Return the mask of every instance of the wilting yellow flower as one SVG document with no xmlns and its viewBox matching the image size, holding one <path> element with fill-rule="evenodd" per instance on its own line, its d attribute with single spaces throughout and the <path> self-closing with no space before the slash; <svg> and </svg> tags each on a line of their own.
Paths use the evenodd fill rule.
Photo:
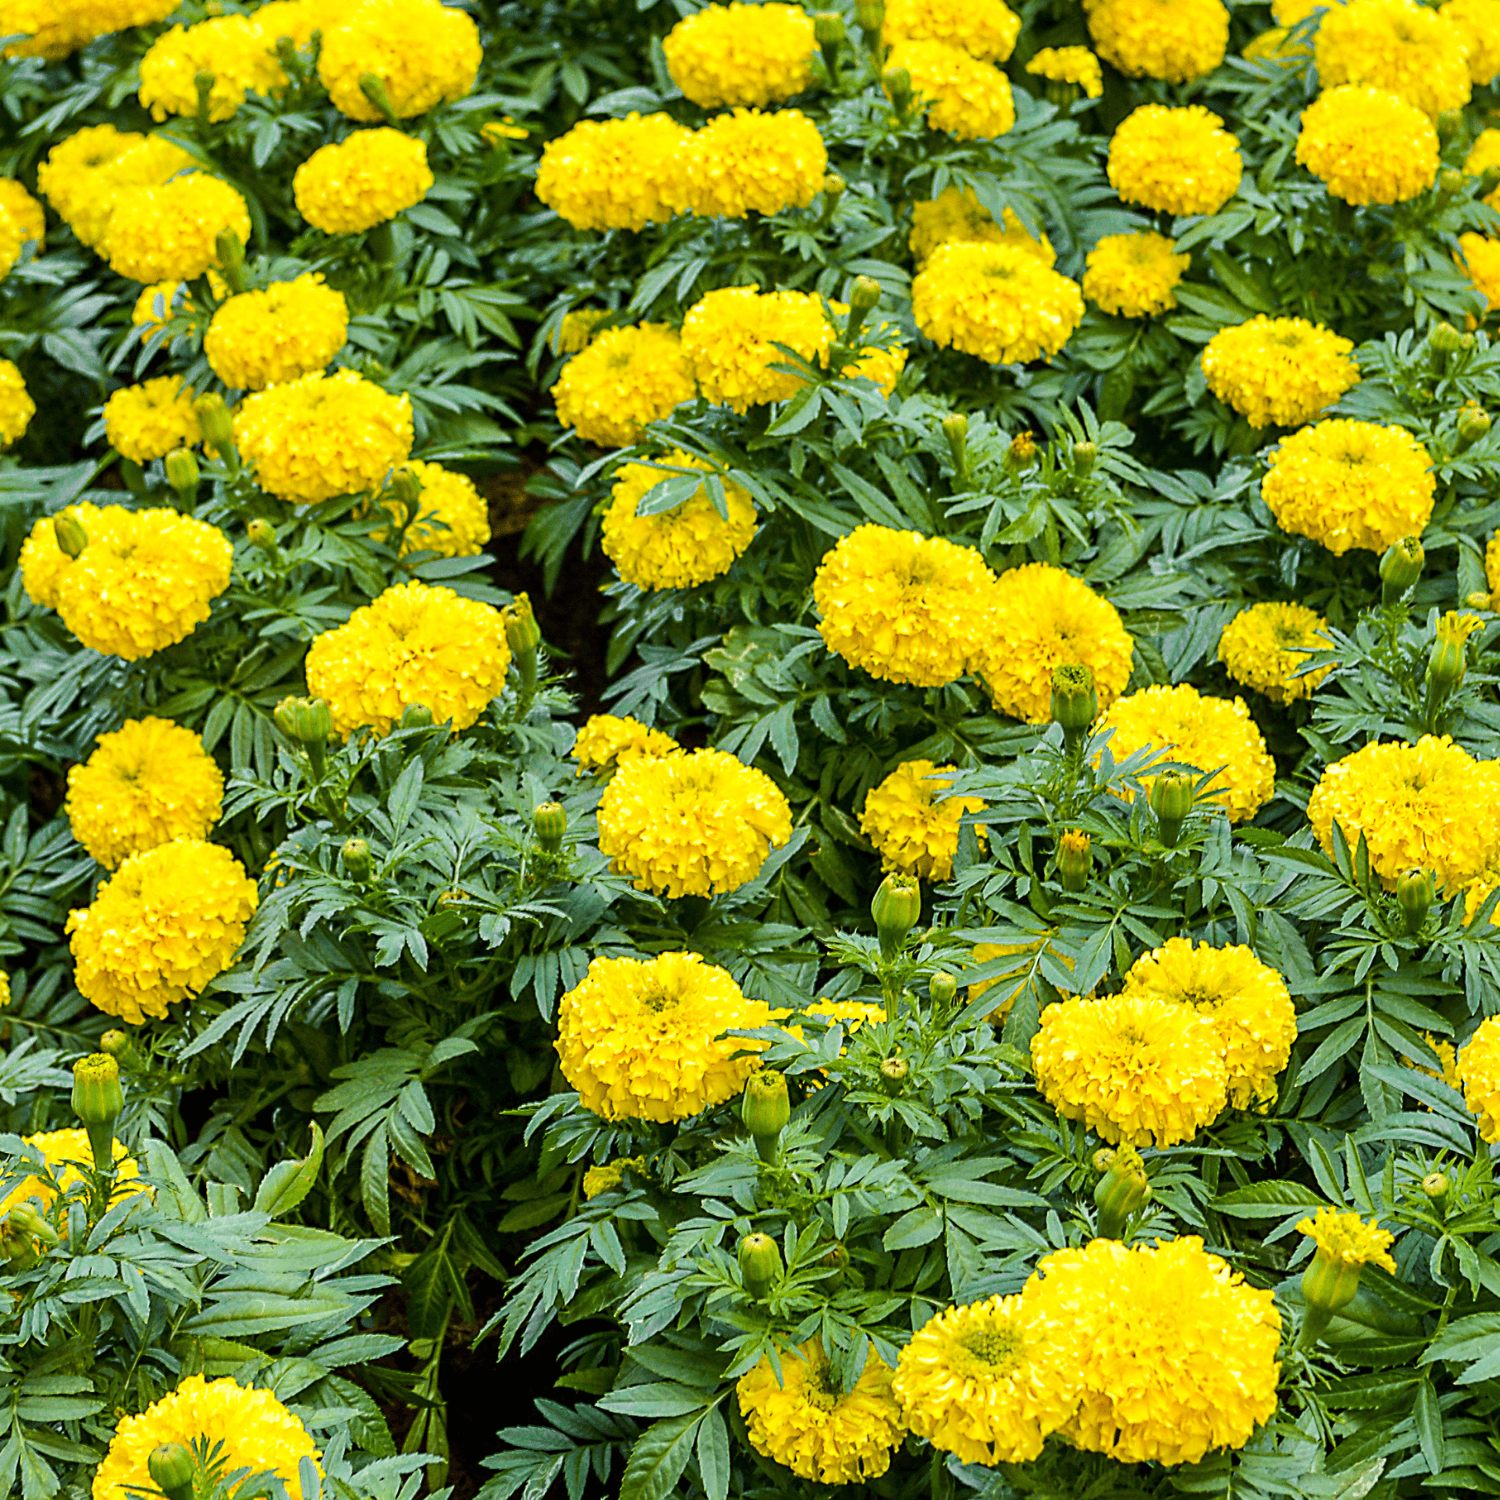
<svg viewBox="0 0 1500 1500">
<path fill-rule="evenodd" d="M 1338 556 L 1356 547 L 1379 552 L 1406 535 L 1420 535 L 1431 516 L 1436 491 L 1431 461 L 1424 447 L 1403 428 L 1349 420 L 1325 420 L 1287 436 L 1272 454 L 1261 486 L 1263 498 L 1283 530 L 1312 538 Z"/>
<path fill-rule="evenodd" d="M 400 556 L 424 549 L 443 557 L 478 556 L 491 535 L 486 501 L 468 476 L 442 468 L 438 464 L 413 460 L 401 471 L 414 477 L 420 485 L 416 516 L 401 538 Z M 388 497 L 378 501 L 398 526 L 401 519 Z M 390 541 L 391 530 L 373 533 L 378 540 Z"/>
<path fill-rule="evenodd" d="M 623 446 L 637 442 L 646 423 L 664 419 L 678 406 L 698 394 L 692 367 L 678 334 L 664 324 L 650 324 L 605 330 L 567 364 L 552 391 L 559 421 L 587 441 L 610 447 Z"/>
<path fill-rule="evenodd" d="M 1103 89 L 1102 72 L 1098 59 L 1089 49 L 1081 46 L 1067 46 L 1058 48 L 1045 48 L 1038 51 L 1026 65 L 1027 73 L 1040 76 L 1052 82 L 1077 84 L 1088 98 L 1096 99 L 1102 96 Z"/>
<path fill-rule="evenodd" d="M 597 813 L 599 847 L 617 873 L 629 876 L 636 888 L 674 897 L 730 893 L 756 877 L 772 849 L 785 844 L 792 834 L 787 800 L 771 779 L 725 752 L 705 748 L 680 755 L 619 757 L 615 775 L 603 793 Z"/>
<path fill-rule="evenodd" d="M 1262 314 L 1238 326 L 1221 329 L 1204 348 L 1200 362 L 1210 390 L 1258 430 L 1269 425 L 1296 426 L 1312 420 L 1360 382 L 1358 365 L 1351 357 L 1354 343 L 1302 318 L 1272 318 Z"/>
<path fill-rule="evenodd" d="M 1500 303 L 1500 240 L 1470 232 L 1458 236 L 1463 257 L 1455 259 L 1485 299 L 1487 312 Z"/>
<path fill-rule="evenodd" d="M 955 242 L 979 242 L 1010 245 L 1028 251 L 1049 269 L 1055 264 L 1056 253 L 1044 234 L 1040 241 L 1028 232 L 1011 209 L 1004 209 L 1002 225 L 996 223 L 972 190 L 949 186 L 936 199 L 919 202 L 913 206 L 913 223 L 908 245 L 918 263 L 924 262 L 939 246 Z"/>
<path fill-rule="evenodd" d="M 1303 1219 L 1296 1225 L 1299 1232 L 1313 1239 L 1325 1256 L 1346 1266 L 1378 1265 L 1394 1276 L 1397 1267 L 1388 1250 L 1394 1239 L 1393 1234 L 1379 1228 L 1375 1218 L 1365 1225 L 1358 1214 L 1326 1207 L 1318 1209 L 1315 1215 Z"/>
<path fill-rule="evenodd" d="M 245 100 L 247 88 L 265 92 L 287 81 L 251 19 L 242 15 L 220 15 L 188 27 L 177 25 L 154 41 L 140 61 L 140 103 L 160 122 L 173 115 L 195 117 L 199 107 L 197 78 L 206 73 L 213 79 L 208 98 L 208 119 L 221 122 L 233 117 Z"/>
<path fill-rule="evenodd" d="M 234 444 L 261 488 L 279 498 L 301 504 L 319 503 L 337 496 L 379 491 L 391 471 L 405 465 L 413 439 L 410 397 L 394 396 L 347 368 L 330 375 L 310 374 L 247 396 L 234 411 Z"/>
<path fill-rule="evenodd" d="M 1061 1250 L 1042 1259 L 1027 1287 L 1074 1337 L 1083 1400 L 1061 1435 L 1083 1451 L 1103 1453 L 1122 1463 L 1198 1464 L 1211 1449 L 1240 1449 L 1276 1409 L 1281 1323 L 1272 1292 L 1251 1287 L 1219 1257 L 1205 1252 L 1201 1238 L 1189 1236 L 1130 1249 L 1115 1240 L 1096 1240 L 1086 1248 Z"/>
<path fill-rule="evenodd" d="M 1414 745 L 1399 743 L 1370 744 L 1328 767 L 1311 794 L 1306 813 L 1325 851 L 1333 853 L 1332 826 L 1336 821 L 1352 848 L 1364 834 L 1372 868 L 1388 891 L 1404 871 L 1415 868 L 1430 870 L 1441 893 L 1452 894 L 1485 871 L 1500 838 L 1500 783 L 1493 774 L 1493 763 L 1477 762 L 1447 737 L 1424 736 Z"/>
<path fill-rule="evenodd" d="M 535 195 L 576 229 L 642 229 L 648 224 L 665 222 L 686 207 L 686 177 L 685 152 L 693 133 L 662 112 L 646 117 L 633 113 L 622 120 L 582 121 L 544 147 L 538 167 Z"/>
<path fill-rule="evenodd" d="M 432 0 L 363 0 L 341 17 L 323 22 L 317 72 L 336 109 L 355 120 L 372 124 L 385 118 L 360 88 L 362 78 L 374 76 L 383 87 L 393 115 L 402 119 L 425 113 L 440 103 L 458 101 L 472 90 L 483 53 L 475 21 L 464 11 Z"/>
<path fill-rule="evenodd" d="M 822 618 L 818 629 L 829 648 L 849 663 L 881 679 L 927 687 L 942 686 L 958 679 L 988 638 L 996 595 L 995 579 L 976 550 L 938 538 L 866 524 L 845 537 L 821 560 L 814 581 L 814 602 Z"/>
<path fill-rule="evenodd" d="M 9 447 L 23 436 L 36 410 L 17 365 L 8 360 L 0 359 L 0 448 Z"/>
<path fill-rule="evenodd" d="M 1191 265 L 1191 254 L 1176 252 L 1174 240 L 1149 230 L 1104 236 L 1087 256 L 1087 268 L 1081 284 L 1082 293 L 1107 313 L 1134 318 L 1152 316 L 1176 308 L 1175 288 Z"/>
<path fill-rule="evenodd" d="M 1495 0 L 1447 0 L 1437 8 L 1439 16 L 1450 24 L 1459 35 L 1467 49 L 1466 64 L 1472 85 L 1488 85 L 1500 70 L 1500 4 Z"/>
<path fill-rule="evenodd" d="M 812 21 L 799 6 L 776 3 L 710 5 L 678 21 L 661 44 L 672 80 L 686 97 L 701 107 L 764 106 L 782 101 L 808 88 L 812 82 L 811 60 L 817 49 Z"/>
<path fill-rule="evenodd" d="M 618 1158 L 606 1164 L 588 1167 L 583 1178 L 582 1187 L 585 1199 L 590 1200 L 604 1193 L 618 1188 L 623 1184 L 626 1169 L 644 1175 L 646 1163 L 644 1155 L 630 1158 Z"/>
<path fill-rule="evenodd" d="M 693 587 L 726 573 L 751 542 L 756 531 L 756 511 L 749 495 L 741 486 L 721 477 L 727 519 L 719 514 L 705 486 L 700 486 L 686 501 L 668 511 L 639 516 L 635 509 L 646 492 L 671 475 L 640 463 L 622 466 L 613 483 L 612 500 L 602 519 L 602 548 L 625 580 L 644 590 Z M 714 465 L 675 449 L 659 461 L 677 468 L 713 471 Z"/>
<path fill-rule="evenodd" d="M 910 76 L 914 101 L 924 110 L 927 127 L 946 132 L 961 140 L 992 139 L 1008 132 L 1015 123 L 1014 103 L 1008 78 L 999 68 L 975 58 L 961 48 L 938 41 L 908 41 L 892 48 L 886 60 L 886 71 L 905 69 Z"/>
<path fill-rule="evenodd" d="M 577 776 L 589 771 L 601 773 L 634 758 L 657 758 L 681 749 L 675 739 L 632 718 L 597 714 L 591 716 L 578 733 L 570 753 L 579 763 Z"/>
<path fill-rule="evenodd" d="M 680 155 L 683 178 L 683 206 L 699 217 L 744 218 L 748 213 L 775 214 L 787 208 L 808 206 L 822 189 L 827 173 L 827 152 L 817 126 L 797 109 L 787 109 L 766 113 L 752 109 L 738 108 L 719 116 L 695 133 Z"/>
<path fill-rule="evenodd" d="M 86 1129 L 69 1128 L 29 1136 L 22 1138 L 41 1153 L 50 1173 L 64 1192 L 85 1179 L 81 1167 L 91 1168 L 94 1164 L 91 1146 Z M 0 1218 L 29 1200 L 38 1203 L 45 1214 L 57 1202 L 58 1192 L 40 1176 L 32 1174 L 0 1199 Z M 111 1204 L 147 1190 L 139 1181 L 139 1165 L 121 1142 L 115 1139 L 112 1150 L 115 1178 Z M 17 1168 L 24 1164 L 24 1158 L 17 1157 L 10 1159 Z"/>
<path fill-rule="evenodd" d="M 216 309 L 204 338 L 204 352 L 214 373 L 230 388 L 255 391 L 324 370 L 346 342 L 348 313 L 344 295 L 326 284 L 319 273 L 307 273 L 290 282 L 274 282 L 264 290 L 247 292 L 229 298 Z"/>
<path fill-rule="evenodd" d="M 332 235 L 361 233 L 384 223 L 423 200 L 434 182 L 423 140 L 388 127 L 358 130 L 341 142 L 320 147 L 298 167 L 293 178 L 293 193 L 298 212 L 314 227 Z"/>
<path fill-rule="evenodd" d="M 1477 1117 L 1480 1138 L 1492 1144 L 1500 1139 L 1500 1017 L 1491 1017 L 1482 1022 L 1458 1055 L 1456 1069 L 1468 1109 Z"/>
<path fill-rule="evenodd" d="M 762 293 L 751 287 L 732 287 L 709 292 L 690 309 L 682 325 L 682 350 L 705 399 L 743 413 L 752 406 L 788 399 L 806 384 L 804 375 L 780 373 L 770 367 L 792 363 L 777 344 L 790 346 L 811 362 L 816 361 L 835 336 L 817 296 L 789 291 Z"/>
<path fill-rule="evenodd" d="M 1439 169 L 1438 138 L 1429 120 L 1416 106 L 1377 88 L 1349 85 L 1327 90 L 1302 113 L 1295 160 L 1324 182 L 1330 194 L 1354 205 L 1395 204 L 1416 196 L 1431 186 Z"/>
<path fill-rule="evenodd" d="M 1274 702 L 1287 703 L 1310 697 L 1331 670 L 1328 666 L 1297 676 L 1310 651 L 1330 650 L 1332 642 L 1326 635 L 1327 622 L 1313 610 L 1298 604 L 1273 602 L 1248 606 L 1224 628 L 1217 655 L 1234 681 L 1262 692 Z"/>
<path fill-rule="evenodd" d="M 345 739 L 356 727 L 369 726 L 378 737 L 387 734 L 409 706 L 420 703 L 430 709 L 436 724 L 452 721 L 454 731 L 470 728 L 504 687 L 511 656 L 500 613 L 487 604 L 462 597 L 450 589 L 414 581 L 388 588 L 369 605 L 356 610 L 345 624 L 314 637 L 304 665 L 310 694 L 328 701 L 335 731 Z"/>
<path fill-rule="evenodd" d="M 1100 56 L 1128 76 L 1153 78 L 1175 83 L 1189 83 L 1213 71 L 1223 61 L 1228 41 L 1229 15 L 1221 0 L 1090 0 L 1085 5 L 1089 32 Z"/>
<path fill-rule="evenodd" d="M 1052 672 L 1059 666 L 1075 663 L 1088 666 L 1092 671 L 1101 710 L 1106 710 L 1125 688 L 1131 673 L 1133 643 L 1115 607 L 1066 571 L 1038 561 L 999 574 L 989 633 L 981 644 L 972 665 L 1000 711 L 1036 725 L 1050 722 Z"/>
<path fill-rule="evenodd" d="M 203 840 L 221 815 L 224 780 L 216 764 L 193 731 L 159 717 L 127 720 L 119 730 L 98 736 L 96 749 L 86 762 L 69 768 L 64 810 L 75 838 L 99 864 L 113 871 L 128 857 L 178 839 Z"/>
<path fill-rule="evenodd" d="M 890 49 L 907 42 L 941 42 L 960 49 L 975 58 L 992 63 L 1004 62 L 1010 57 L 1020 30 L 1020 19 L 1000 0 L 890 0 L 885 9 L 882 33 L 883 44 Z"/>
<path fill-rule="evenodd" d="M 216 237 L 223 232 L 233 233 L 244 244 L 250 233 L 249 215 L 242 196 L 224 180 L 195 171 L 158 187 L 138 187 L 122 192 L 114 203 L 100 248 L 115 273 L 135 281 L 194 280 L 218 264 Z"/>
<path fill-rule="evenodd" d="M 565 314 L 554 335 L 552 346 L 555 352 L 576 353 L 586 348 L 592 339 L 597 325 L 612 316 L 612 310 L 585 308 L 573 310 Z"/>
<path fill-rule="evenodd" d="M 77 989 L 99 1009 L 137 1026 L 148 1016 L 166 1018 L 169 1006 L 193 996 L 232 964 L 258 900 L 256 885 L 227 849 L 200 841 L 182 839 L 130 856 L 98 890 L 90 907 L 70 911 L 65 930 L 70 934 Z"/>
<path fill-rule="evenodd" d="M 957 773 L 957 766 L 938 766 L 924 758 L 903 762 L 867 794 L 859 826 L 882 856 L 882 868 L 940 882 L 951 878 L 963 814 L 982 810 L 985 805 L 978 797 L 943 797 Z"/>
<path fill-rule="evenodd" d="M 1411 0 L 1355 0 L 1332 6 L 1323 16 L 1313 43 L 1320 82 L 1326 90 L 1345 85 L 1369 85 L 1396 95 L 1434 119 L 1444 110 L 1462 108 L 1471 97 L 1466 45 L 1459 29 L 1441 15 Z"/>
<path fill-rule="evenodd" d="M 1218 772 L 1200 800 L 1223 809 L 1232 823 L 1252 818 L 1273 795 L 1275 767 L 1259 729 L 1242 700 L 1204 696 L 1187 683 L 1171 687 L 1158 684 L 1120 699 L 1106 714 L 1100 728 L 1115 730 L 1109 747 L 1116 764 L 1149 744 L 1161 752 L 1159 759 L 1189 765 L 1205 773 Z"/>
<path fill-rule="evenodd" d="M 177 448 L 195 446 L 202 440 L 193 406 L 194 391 L 175 376 L 164 376 L 115 391 L 106 403 L 103 412 L 108 442 L 124 457 L 142 465 Z"/>
<path fill-rule="evenodd" d="M 803 1343 L 796 1352 L 780 1351 L 780 1382 L 768 1356 L 737 1381 L 736 1392 L 752 1448 L 806 1480 L 827 1485 L 857 1484 L 884 1474 L 903 1437 L 903 1424 L 892 1390 L 892 1372 L 872 1347 L 867 1347 L 866 1363 L 855 1385 L 847 1393 L 840 1390 L 820 1341 L 816 1338 Z"/>
<path fill-rule="evenodd" d="M 321 1476 L 320 1455 L 302 1422 L 268 1390 L 245 1388 L 229 1377 L 208 1382 L 201 1374 L 184 1377 L 175 1389 L 156 1401 L 142 1415 L 122 1417 L 104 1458 L 93 1476 L 92 1500 L 119 1500 L 128 1485 L 147 1491 L 152 1483 L 148 1468 L 149 1455 L 158 1445 L 175 1442 L 187 1446 L 202 1439 L 222 1457 L 226 1471 L 274 1472 L 285 1487 L 290 1500 L 305 1500 L 298 1471 L 301 1460 L 307 1457 Z"/>
<path fill-rule="evenodd" d="M 1243 170 L 1236 137 L 1222 129 L 1223 119 L 1198 105 L 1176 108 L 1150 104 L 1137 107 L 1117 128 L 1110 142 L 1107 164 L 1108 180 L 1123 201 L 1176 215 L 1214 214 L 1237 193 Z"/>
<path fill-rule="evenodd" d="M 753 1054 L 765 1044 L 720 1035 L 730 1029 L 754 1029 L 771 1024 L 766 1003 L 745 997 L 727 971 L 704 961 L 697 953 L 663 953 L 652 960 L 595 957 L 583 981 L 564 995 L 559 1005 L 557 1050 L 562 1072 L 585 1108 L 608 1120 L 636 1118 L 665 1122 L 688 1118 L 738 1095 L 758 1061 Z"/>
</svg>

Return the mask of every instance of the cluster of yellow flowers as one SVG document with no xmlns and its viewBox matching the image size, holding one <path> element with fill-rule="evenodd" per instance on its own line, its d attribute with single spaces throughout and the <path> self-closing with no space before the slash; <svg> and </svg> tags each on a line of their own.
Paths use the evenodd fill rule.
<svg viewBox="0 0 1500 1500">
<path fill-rule="evenodd" d="M 1209 389 L 1258 429 L 1271 425 L 1296 426 L 1312 420 L 1359 382 L 1359 369 L 1352 357 L 1353 343 L 1302 318 L 1273 318 L 1262 315 L 1236 327 L 1224 328 L 1209 341 L 1200 359 Z"/>
<path fill-rule="evenodd" d="M 944 797 L 958 768 L 951 766 L 939 767 L 927 759 L 906 760 L 867 794 L 859 826 L 881 855 L 883 868 L 941 882 L 951 878 L 963 814 L 983 810 L 984 802 L 971 796 Z M 983 837 L 981 826 L 975 832 Z"/>
</svg>

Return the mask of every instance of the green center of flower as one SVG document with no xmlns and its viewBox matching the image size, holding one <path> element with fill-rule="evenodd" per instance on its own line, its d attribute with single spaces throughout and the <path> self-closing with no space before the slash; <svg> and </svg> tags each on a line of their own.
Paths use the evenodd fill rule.
<svg viewBox="0 0 1500 1500">
<path fill-rule="evenodd" d="M 654 1013 L 659 1013 L 675 1005 L 679 997 L 661 988 L 653 988 L 642 993 L 640 997 L 640 1003 L 643 1008 Z"/>
<path fill-rule="evenodd" d="M 831 1366 L 825 1362 L 813 1366 L 809 1371 L 804 1394 L 808 1404 L 823 1412 L 831 1412 L 837 1405 L 841 1394 L 833 1382 Z"/>
<path fill-rule="evenodd" d="M 997 265 L 985 267 L 984 274 L 989 277 L 1004 280 L 1013 279 L 1014 269 L 1009 266 L 1001 266 Z"/>
<path fill-rule="evenodd" d="M 1021 1353 L 1021 1344 L 1015 1333 L 1008 1329 L 990 1329 L 969 1333 L 964 1340 L 964 1347 L 975 1360 L 998 1369 L 1004 1369 L 1016 1363 Z"/>
</svg>

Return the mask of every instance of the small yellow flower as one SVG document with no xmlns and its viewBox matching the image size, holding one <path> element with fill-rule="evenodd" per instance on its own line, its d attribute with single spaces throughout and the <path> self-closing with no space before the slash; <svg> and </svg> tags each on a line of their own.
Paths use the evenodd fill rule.
<svg viewBox="0 0 1500 1500">
<path fill-rule="evenodd" d="M 1374 1218 L 1366 1226 L 1357 1213 L 1342 1212 L 1331 1208 L 1320 1208 L 1315 1215 L 1301 1220 L 1297 1226 L 1298 1231 L 1314 1240 L 1318 1249 L 1327 1257 L 1345 1266 L 1377 1265 L 1394 1275 L 1397 1267 L 1388 1252 L 1394 1238 L 1390 1232 L 1380 1229 Z"/>
<path fill-rule="evenodd" d="M 692 133 L 662 112 L 644 118 L 634 112 L 622 120 L 582 121 L 543 147 L 534 190 L 538 198 L 576 229 L 625 229 L 637 231 L 649 224 L 665 222 L 686 207 L 686 149 Z"/>
<path fill-rule="evenodd" d="M 975 797 L 943 797 L 958 770 L 953 766 L 937 766 L 927 759 L 904 761 L 867 795 L 859 826 L 882 856 L 882 868 L 940 882 L 951 878 L 963 814 L 982 810 L 985 804 Z M 985 830 L 980 826 L 975 833 L 982 838 Z"/>
<path fill-rule="evenodd" d="M 105 404 L 104 415 L 107 440 L 123 457 L 142 464 L 164 456 L 176 448 L 194 446 L 202 441 L 198 420 L 193 407 L 194 391 L 175 376 L 162 376 L 139 385 L 123 388 L 113 393 Z"/>
<path fill-rule="evenodd" d="M 1150 316 L 1172 310 L 1178 305 L 1174 290 L 1191 264 L 1191 255 L 1176 252 L 1173 240 L 1152 231 L 1139 231 L 1103 237 L 1089 254 L 1080 290 L 1106 313 L 1135 318 Z"/>
<path fill-rule="evenodd" d="M 570 753 L 579 763 L 576 774 L 581 776 L 589 771 L 602 773 L 637 757 L 655 758 L 669 754 L 681 748 L 671 736 L 647 726 L 632 718 L 593 714 L 578 733 Z"/>
<path fill-rule="evenodd" d="M 795 108 L 767 112 L 739 107 L 715 117 L 683 146 L 680 161 L 683 177 L 683 206 L 699 217 L 745 218 L 751 212 L 769 215 L 810 204 L 821 190 L 828 171 L 827 151 L 816 124 Z"/>
</svg>

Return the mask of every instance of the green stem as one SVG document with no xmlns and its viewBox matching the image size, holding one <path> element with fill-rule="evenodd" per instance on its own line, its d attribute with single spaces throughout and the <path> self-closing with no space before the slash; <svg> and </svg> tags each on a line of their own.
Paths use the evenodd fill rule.
<svg viewBox="0 0 1500 1500">
<path fill-rule="evenodd" d="M 1299 1350 L 1309 1349 L 1315 1346 L 1327 1329 L 1331 1321 L 1332 1313 L 1326 1309 L 1308 1306 L 1295 1346 Z"/>
<path fill-rule="evenodd" d="M 91 1124 L 86 1126 L 93 1163 L 92 1219 L 96 1221 L 107 1212 L 115 1181 L 113 1121 L 109 1124 Z"/>
</svg>

